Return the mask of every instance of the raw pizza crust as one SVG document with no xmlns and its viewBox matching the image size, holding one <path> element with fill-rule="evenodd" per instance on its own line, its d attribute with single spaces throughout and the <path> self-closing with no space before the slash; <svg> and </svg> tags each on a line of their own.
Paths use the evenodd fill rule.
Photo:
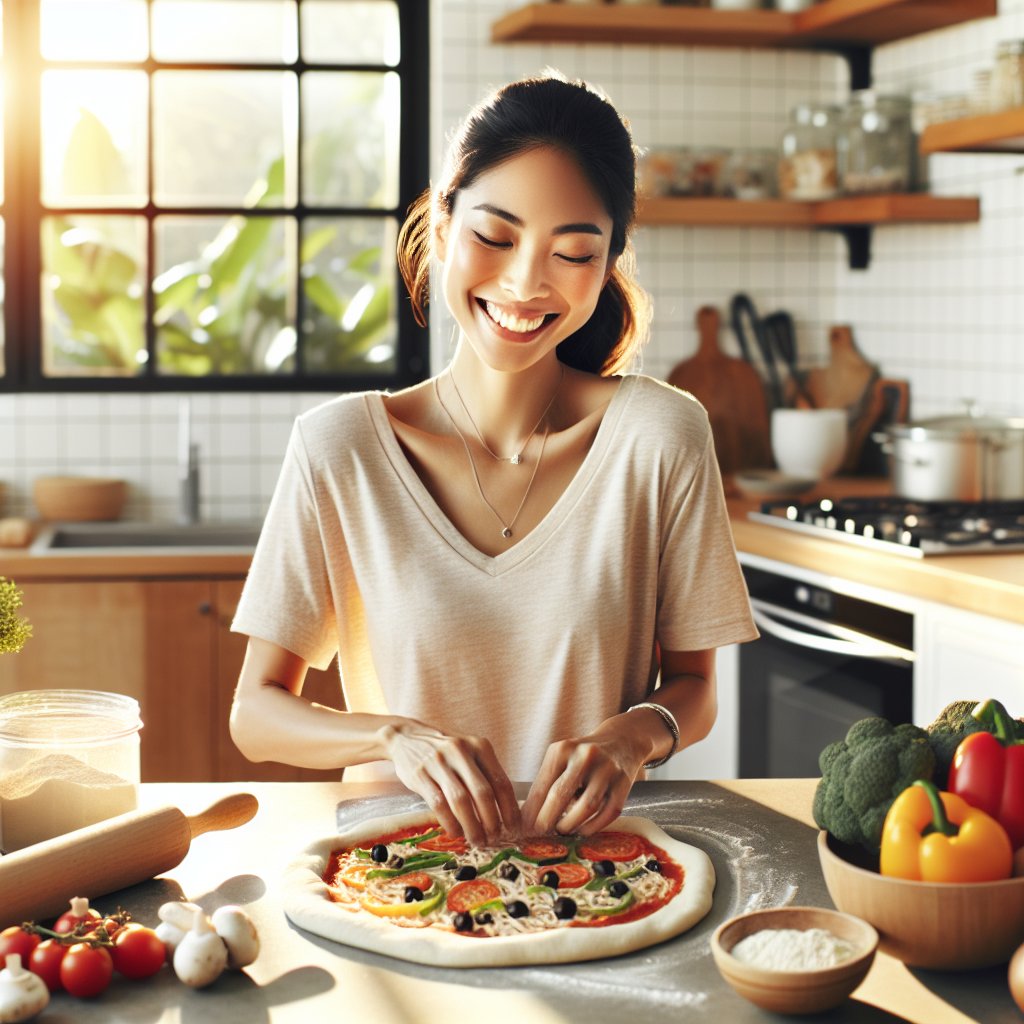
<svg viewBox="0 0 1024 1024">
<path fill-rule="evenodd" d="M 332 901 L 323 878 L 332 850 L 359 845 L 377 837 L 409 827 L 428 824 L 432 820 L 427 812 L 419 811 L 368 820 L 313 844 L 285 871 L 282 902 L 288 919 L 303 929 L 333 941 L 417 963 L 445 967 L 489 967 L 570 962 L 606 958 L 648 947 L 687 931 L 705 917 L 712 905 L 716 877 L 711 861 L 702 850 L 672 838 L 647 818 L 620 817 L 606 829 L 635 833 L 666 852 L 684 871 L 683 889 L 672 901 L 645 917 L 624 923 L 595 927 L 564 927 L 540 933 L 474 938 L 431 928 L 402 928 L 367 913 L 352 912 Z"/>
</svg>

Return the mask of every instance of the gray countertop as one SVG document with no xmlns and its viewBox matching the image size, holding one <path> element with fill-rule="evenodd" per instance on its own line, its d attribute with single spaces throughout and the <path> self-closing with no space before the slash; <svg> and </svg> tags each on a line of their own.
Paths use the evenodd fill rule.
<svg viewBox="0 0 1024 1024">
<path fill-rule="evenodd" d="M 736 995 L 719 976 L 708 947 L 717 924 L 744 910 L 790 903 L 831 906 L 817 862 L 814 829 L 805 823 L 811 780 L 773 782 L 753 799 L 741 794 L 742 783 L 652 782 L 637 784 L 626 811 L 650 817 L 670 834 L 705 850 L 715 864 L 717 883 L 713 909 L 696 928 L 672 941 L 614 959 L 548 967 L 459 970 L 428 968 L 343 946 L 296 929 L 283 915 L 278 884 L 286 865 L 309 844 L 360 818 L 412 808 L 417 802 L 401 788 L 323 783 L 221 784 L 153 784 L 142 787 L 145 807 L 172 804 L 193 815 L 224 794 L 246 790 L 261 801 L 257 817 L 238 830 L 196 836 L 187 858 L 167 875 L 93 901 L 102 912 L 122 906 L 143 924 L 156 924 L 156 910 L 165 900 L 188 898 L 210 911 L 227 902 L 244 905 L 261 931 L 262 949 L 258 960 L 243 972 L 227 973 L 207 990 L 191 991 L 165 969 L 152 979 L 135 983 L 117 977 L 105 994 L 89 1002 L 56 995 L 40 1022 L 167 1024 L 182 1022 L 303 1022 L 355 1020 L 383 1024 L 477 1021 L 541 1024 L 621 1022 L 630 1018 L 650 1024 L 698 1017 L 733 1024 L 785 1019 L 759 1010 Z M 946 976 L 916 971 L 881 955 L 853 999 L 821 1020 L 929 1024 L 977 1020 L 990 1024 L 1019 1024 L 1021 1017 L 1008 996 L 1005 969 Z"/>
</svg>

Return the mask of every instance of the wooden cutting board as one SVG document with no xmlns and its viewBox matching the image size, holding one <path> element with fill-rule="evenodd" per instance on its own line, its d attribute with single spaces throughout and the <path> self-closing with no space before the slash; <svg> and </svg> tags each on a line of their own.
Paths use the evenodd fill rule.
<svg viewBox="0 0 1024 1024">
<path fill-rule="evenodd" d="M 725 355 L 719 345 L 720 315 L 716 307 L 704 306 L 697 311 L 696 322 L 700 339 L 696 355 L 677 364 L 668 377 L 669 383 L 694 395 L 707 410 L 713 435 L 718 462 L 723 475 L 750 468 L 771 467 L 769 421 L 763 385 L 757 372 L 747 361 Z"/>
<path fill-rule="evenodd" d="M 879 374 L 878 368 L 864 357 L 857 347 L 850 327 L 846 325 L 835 325 L 830 329 L 829 340 L 830 360 L 826 366 L 810 370 L 805 376 L 805 383 L 818 408 L 845 408 L 851 412 L 851 419 L 855 418 L 859 406 L 867 404 L 870 400 L 873 385 Z"/>
</svg>

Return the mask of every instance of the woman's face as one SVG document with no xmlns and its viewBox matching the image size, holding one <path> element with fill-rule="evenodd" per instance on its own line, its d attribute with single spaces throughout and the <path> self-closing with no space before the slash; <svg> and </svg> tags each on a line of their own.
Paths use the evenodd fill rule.
<svg viewBox="0 0 1024 1024">
<path fill-rule="evenodd" d="M 437 250 L 443 264 L 442 288 L 445 299 L 465 338 L 479 357 L 494 369 L 514 371 L 533 365 L 588 321 L 614 263 L 608 260 L 612 221 L 599 198 L 573 160 L 559 150 L 545 147 L 524 152 L 490 169 L 458 193 L 451 218 L 438 229 Z"/>
</svg>

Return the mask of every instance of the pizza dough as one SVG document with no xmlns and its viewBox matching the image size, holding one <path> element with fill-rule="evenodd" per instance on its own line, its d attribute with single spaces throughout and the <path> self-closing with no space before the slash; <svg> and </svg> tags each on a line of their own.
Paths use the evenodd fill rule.
<svg viewBox="0 0 1024 1024">
<path fill-rule="evenodd" d="M 357 846 L 406 828 L 430 824 L 431 818 L 425 810 L 369 820 L 311 845 L 285 872 L 282 898 L 286 915 L 295 925 L 327 939 L 415 963 L 445 967 L 487 967 L 571 962 L 604 958 L 651 946 L 687 931 L 705 917 L 712 905 L 716 873 L 705 852 L 670 837 L 649 819 L 623 816 L 608 826 L 607 831 L 633 832 L 661 849 L 685 872 L 682 889 L 667 903 L 645 917 L 596 927 L 563 927 L 527 934 L 472 937 L 432 927 L 414 928 L 399 927 L 367 912 L 354 912 L 332 901 L 324 876 L 333 850 Z"/>
</svg>

